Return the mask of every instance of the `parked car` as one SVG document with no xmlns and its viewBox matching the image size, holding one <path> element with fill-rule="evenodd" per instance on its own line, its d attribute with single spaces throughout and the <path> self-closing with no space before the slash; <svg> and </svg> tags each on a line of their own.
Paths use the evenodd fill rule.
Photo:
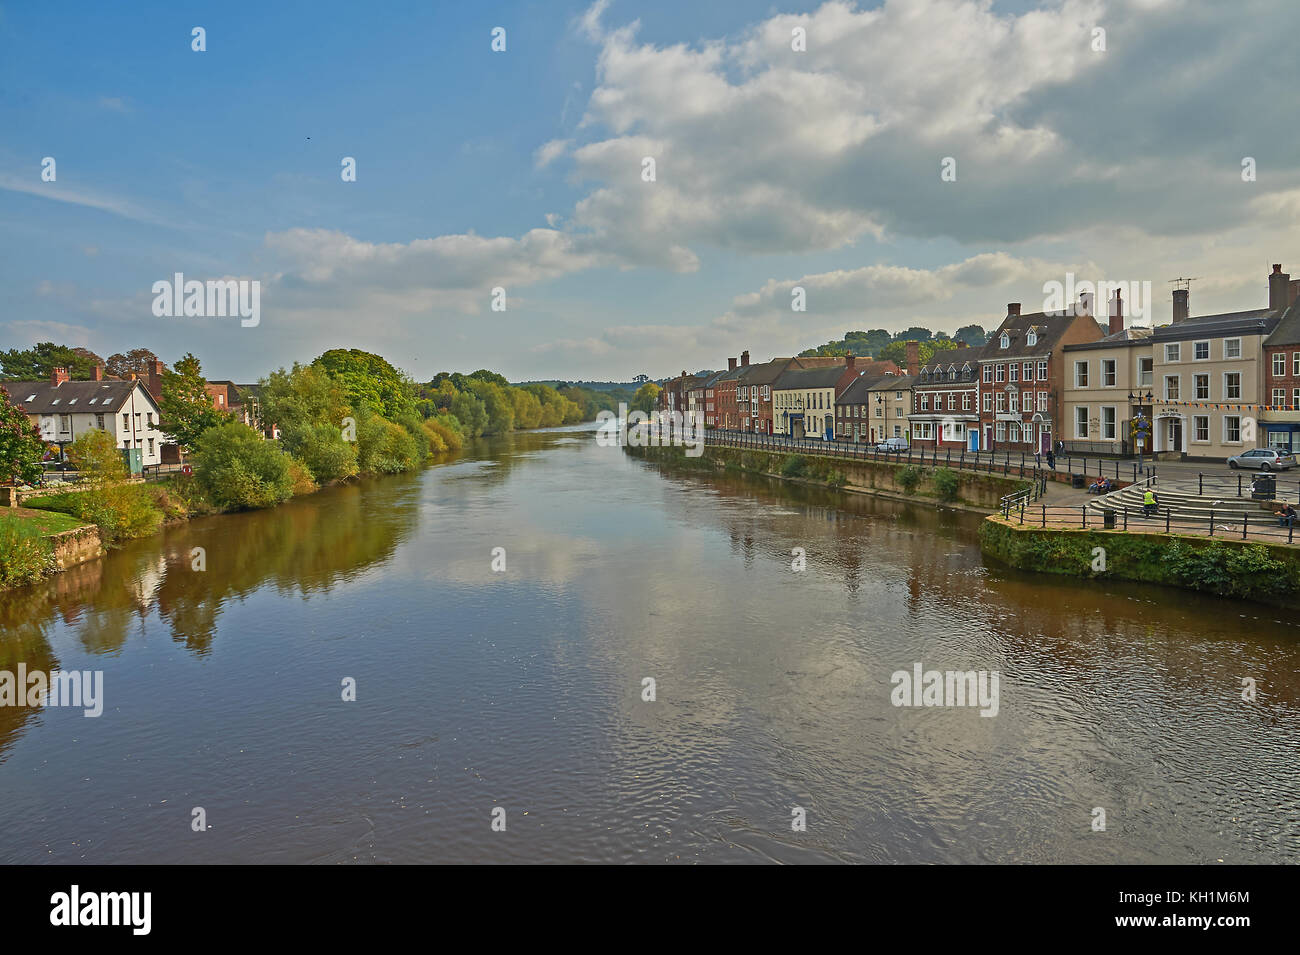
<svg viewBox="0 0 1300 955">
<path fill-rule="evenodd" d="M 877 451 L 881 451 L 893 453 L 906 451 L 910 448 L 906 439 L 899 437 L 892 437 L 886 439 L 875 446 Z"/>
<path fill-rule="evenodd" d="M 1259 448 L 1250 450 L 1238 455 L 1231 456 L 1226 460 L 1230 469 L 1247 468 L 1256 468 L 1262 471 L 1285 470 L 1296 466 L 1297 460 L 1294 455 L 1269 448 Z"/>
</svg>

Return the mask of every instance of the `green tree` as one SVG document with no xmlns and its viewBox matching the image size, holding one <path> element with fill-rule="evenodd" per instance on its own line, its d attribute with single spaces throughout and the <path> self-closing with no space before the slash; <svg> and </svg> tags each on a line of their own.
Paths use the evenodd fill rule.
<svg viewBox="0 0 1300 955">
<path fill-rule="evenodd" d="M 485 404 L 475 395 L 468 392 L 462 392 L 457 394 L 450 404 L 450 412 L 461 424 L 467 436 L 476 437 L 484 433 L 489 421 Z"/>
<path fill-rule="evenodd" d="M 342 385 L 320 366 L 295 364 L 291 370 L 279 369 L 261 382 L 262 419 L 279 425 L 283 450 L 304 463 L 317 483 L 327 483 L 350 477 L 358 472 L 356 444 L 345 436 L 346 419 L 355 418 Z"/>
<path fill-rule="evenodd" d="M 106 362 L 106 372 L 111 375 L 125 379 L 132 373 L 142 377 L 148 373 L 158 358 L 154 352 L 145 348 L 136 348 L 124 353 L 116 353 L 109 356 Z"/>
<path fill-rule="evenodd" d="M 92 377 L 93 369 L 103 361 L 94 353 L 84 348 L 76 348 L 43 341 L 28 349 L 11 349 L 0 353 L 0 377 L 9 380 L 49 380 L 54 367 L 64 367 L 68 369 L 71 378 L 75 380 L 87 380 Z"/>
<path fill-rule="evenodd" d="M 357 409 L 363 404 L 368 405 L 375 412 L 391 420 L 396 420 L 399 416 L 415 412 L 415 385 L 406 375 L 400 372 L 381 356 L 356 349 L 331 349 L 319 356 L 313 363 L 326 371 L 341 384 L 352 408 Z"/>
<path fill-rule="evenodd" d="M 637 410 L 647 413 L 652 412 L 657 405 L 662 390 L 659 385 L 651 381 L 647 381 L 638 388 L 630 404 L 631 410 Z"/>
<path fill-rule="evenodd" d="M 965 343 L 971 347 L 982 347 L 988 341 L 988 333 L 981 325 L 971 324 L 957 329 L 953 336 L 956 341 Z"/>
<path fill-rule="evenodd" d="M 7 481 L 16 480 L 32 484 L 41 477 L 45 445 L 38 430 L 21 406 L 13 403 L 7 391 L 0 387 L 0 479 Z"/>
<path fill-rule="evenodd" d="M 175 364 L 174 370 L 163 372 L 162 393 L 159 403 L 162 416 L 161 427 L 184 452 L 195 447 L 199 437 L 206 431 L 232 419 L 229 413 L 215 408 L 205 388 L 206 381 L 202 375 L 200 362 L 192 353 L 188 353 Z"/>
<path fill-rule="evenodd" d="M 219 507 L 229 509 L 249 509 L 273 506 L 289 499 L 293 493 L 294 481 L 289 458 L 275 442 L 265 440 L 262 435 L 240 422 L 231 421 L 205 430 L 198 436 L 194 451 L 195 476 L 210 500 Z"/>
</svg>

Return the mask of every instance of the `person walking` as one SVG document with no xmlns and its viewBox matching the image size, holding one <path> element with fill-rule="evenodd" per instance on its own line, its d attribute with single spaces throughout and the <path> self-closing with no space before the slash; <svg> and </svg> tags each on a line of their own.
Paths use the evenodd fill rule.
<svg viewBox="0 0 1300 955">
<path fill-rule="evenodd" d="M 1158 503 L 1158 499 L 1154 491 L 1148 486 L 1144 494 L 1143 507 L 1144 516 L 1149 517 L 1154 516 Z"/>
<path fill-rule="evenodd" d="M 1054 471 L 1056 466 L 1055 459 L 1055 455 L 1053 451 L 1049 449 L 1046 456 L 1047 466 Z"/>
</svg>

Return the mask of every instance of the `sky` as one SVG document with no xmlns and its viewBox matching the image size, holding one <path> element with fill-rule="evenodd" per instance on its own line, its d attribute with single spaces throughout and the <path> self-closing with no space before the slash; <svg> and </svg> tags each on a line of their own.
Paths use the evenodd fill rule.
<svg viewBox="0 0 1300 955">
<path fill-rule="evenodd" d="M 746 349 L 757 362 L 870 328 L 997 326 L 1011 301 L 1042 309 L 1045 283 L 1079 279 L 1151 283 L 1153 303 L 1138 323 L 1169 321 L 1171 278 L 1191 277 L 1191 314 L 1263 307 L 1271 262 L 1300 276 L 1300 126 L 1293 114 L 1300 73 L 1287 0 L 1077 0 L 1040 4 L 978 0 L 888 0 L 882 3 L 600 0 L 593 2 L 139 3 L 0 4 L 0 349 L 50 340 L 107 354 L 147 346 L 169 363 L 192 351 L 210 378 L 249 381 L 337 346 L 376 351 L 421 381 L 443 370 L 495 369 L 511 379 L 618 380 L 720 367 Z M 238 279 L 260 283 L 260 318 L 154 315 L 154 282 Z M 355 160 L 355 181 L 344 180 L 344 157 Z"/>
</svg>

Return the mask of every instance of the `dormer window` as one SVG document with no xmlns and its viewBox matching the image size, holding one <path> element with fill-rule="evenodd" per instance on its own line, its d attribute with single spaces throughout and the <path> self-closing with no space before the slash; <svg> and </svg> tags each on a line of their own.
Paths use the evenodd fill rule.
<svg viewBox="0 0 1300 955">
<path fill-rule="evenodd" d="M 1010 338 L 1009 333 L 1003 332 L 1000 338 L 1000 348 L 1005 349 L 1009 348 L 1010 342 Z"/>
<path fill-rule="evenodd" d="M 1033 347 L 1037 342 L 1037 332 L 1032 328 L 1028 330 L 1026 337 L 1026 344 Z"/>
</svg>

